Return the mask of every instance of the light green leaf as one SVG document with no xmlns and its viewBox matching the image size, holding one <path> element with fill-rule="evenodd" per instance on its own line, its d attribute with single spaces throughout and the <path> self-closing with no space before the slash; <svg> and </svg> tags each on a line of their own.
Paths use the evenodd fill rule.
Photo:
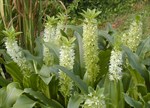
<svg viewBox="0 0 150 108">
<path fill-rule="evenodd" d="M 82 103 L 84 98 L 83 97 L 83 96 L 78 94 L 74 94 L 74 96 L 73 94 L 69 100 L 68 105 L 68 107 L 66 108 L 79 108 L 80 104 L 81 103 Z"/>
<path fill-rule="evenodd" d="M 127 103 L 132 107 L 137 108 L 143 108 L 143 106 L 141 102 L 139 101 L 137 101 L 130 97 L 126 94 L 124 94 L 124 98 Z"/>
<path fill-rule="evenodd" d="M 113 35 L 112 37 L 109 33 L 108 35 L 108 31 L 100 30 L 98 31 L 98 35 L 104 37 L 110 44 L 111 45 L 115 44 L 114 43 Z"/>
<path fill-rule="evenodd" d="M 83 34 L 83 31 L 81 26 L 68 25 L 66 25 L 66 28 L 70 28 L 81 35 Z"/>
<path fill-rule="evenodd" d="M 43 103 L 47 106 L 50 106 L 52 108 L 63 108 L 63 106 L 61 104 L 56 101 L 52 99 L 50 99 L 45 96 L 44 97 L 44 93 L 43 95 L 42 93 L 38 91 L 34 91 L 31 89 L 30 88 L 26 88 L 25 90 L 24 88 L 24 93 L 27 93 L 28 94 L 39 101 L 39 102 Z"/>
<path fill-rule="evenodd" d="M 150 102 L 150 93 L 147 93 L 143 98 L 145 102 Z"/>
<path fill-rule="evenodd" d="M 44 65 L 43 65 L 39 73 L 40 78 L 46 83 L 44 84 L 47 84 L 48 85 L 52 79 L 53 76 L 49 73 L 51 73 L 50 68 Z"/>
<path fill-rule="evenodd" d="M 33 99 L 31 99 L 24 95 L 21 95 L 17 100 L 15 104 L 14 104 L 12 108 L 33 108 L 37 102 L 32 100 Z"/>
<path fill-rule="evenodd" d="M 83 82 L 79 77 L 79 76 L 74 75 L 73 72 L 72 72 L 65 68 L 61 66 L 57 65 L 53 68 L 55 68 L 59 70 L 58 71 L 60 70 L 58 69 L 62 70 L 62 72 L 66 73 L 75 83 L 83 93 L 88 94 L 88 88 L 86 84 L 86 83 Z"/>
<path fill-rule="evenodd" d="M 134 53 L 132 53 L 132 51 L 128 48 L 124 46 L 123 45 L 123 50 L 124 50 L 128 57 L 129 65 L 130 63 L 131 67 L 141 74 L 141 76 L 143 76 L 147 83 L 149 80 L 149 76 L 148 71 L 147 71 L 145 66 L 140 62 L 140 58 L 138 57 L 139 56 Z"/>
<path fill-rule="evenodd" d="M 138 91 L 142 94 L 143 94 L 143 95 L 147 93 L 147 89 L 145 85 L 145 81 L 143 77 L 136 71 L 130 67 L 128 67 L 129 70 L 132 77 L 133 85 L 134 83 L 135 87 L 138 87 Z M 132 84 L 131 86 L 133 86 Z"/>
<path fill-rule="evenodd" d="M 1 92 L 0 90 L 1 93 L 0 94 L 2 93 L 3 92 L 5 94 L 1 95 L 0 96 L 1 96 L 1 100 L 0 98 L 1 102 L 0 100 L 1 103 L 0 103 L 3 108 L 8 108 L 12 107 L 14 103 L 15 103 L 17 99 L 23 92 L 21 89 L 19 84 L 14 82 L 12 83 L 10 83 L 6 88 L 4 92 L 4 88 Z"/>
<path fill-rule="evenodd" d="M 140 58 L 144 59 L 145 55 L 149 50 L 150 52 L 150 47 L 149 49 L 150 43 L 150 37 L 147 38 L 140 43 L 138 47 L 136 52 L 137 54 L 137 56 L 138 54 Z"/>
<path fill-rule="evenodd" d="M 45 45 L 45 46 L 49 48 L 50 52 L 53 53 L 56 60 L 57 61 L 59 61 L 59 50 L 58 46 L 57 46 L 52 42 L 47 42 L 43 44 Z"/>
</svg>

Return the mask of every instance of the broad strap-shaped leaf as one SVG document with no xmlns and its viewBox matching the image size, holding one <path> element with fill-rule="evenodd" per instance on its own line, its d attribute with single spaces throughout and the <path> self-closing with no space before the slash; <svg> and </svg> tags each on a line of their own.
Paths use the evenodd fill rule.
<svg viewBox="0 0 150 108">
<path fill-rule="evenodd" d="M 104 37 L 110 44 L 111 45 L 115 44 L 114 43 L 113 35 L 112 37 L 109 33 L 108 35 L 108 31 L 99 30 L 98 33 L 98 35 Z"/>
<path fill-rule="evenodd" d="M 131 81 L 132 81 L 132 85 L 131 85 L 132 87 L 129 87 L 132 88 L 133 87 L 134 88 L 134 87 L 137 87 L 138 88 L 138 92 L 140 92 L 141 94 L 143 94 L 143 95 L 147 93 L 147 88 L 146 87 L 144 78 L 140 75 L 141 74 L 136 71 L 135 69 L 133 69 L 131 67 L 128 67 L 129 70 L 132 77 L 132 80 Z M 133 87 L 133 86 L 135 86 Z M 134 85 L 133 84 L 134 84 Z"/>
<path fill-rule="evenodd" d="M 13 79 L 13 81 L 15 81 L 21 83 L 22 83 L 23 77 L 23 75 L 20 69 L 17 65 L 16 63 L 12 62 L 9 63 L 4 66 L 6 67 L 6 71 L 10 74 Z"/>
<path fill-rule="evenodd" d="M 36 104 L 38 102 L 31 100 L 33 99 L 31 99 L 24 95 L 21 95 L 17 100 L 15 104 L 14 104 L 12 108 L 33 108 Z"/>
<path fill-rule="evenodd" d="M 104 89 L 105 89 L 104 92 L 105 95 L 107 100 L 106 99 L 106 104 L 108 108 L 124 108 L 124 101 L 122 93 L 123 91 L 123 86 L 122 81 L 110 81 L 108 77 L 108 75 L 105 80 Z"/>
<path fill-rule="evenodd" d="M 47 42 L 43 43 L 45 46 L 49 48 L 50 52 L 54 55 L 55 61 L 57 61 L 58 63 L 59 59 L 59 47 L 52 42 Z"/>
<path fill-rule="evenodd" d="M 30 88 L 26 88 L 25 90 L 24 88 L 24 93 L 26 93 L 33 97 L 35 99 L 36 99 L 40 102 L 45 104 L 46 105 L 51 107 L 52 108 L 63 108 L 63 106 L 59 103 L 56 101 L 52 99 L 47 98 L 45 95 L 38 91 L 35 91 Z"/>
<path fill-rule="evenodd" d="M 74 32 L 74 34 L 77 40 L 77 44 L 78 45 L 77 47 L 76 50 L 78 50 L 76 51 L 76 55 L 75 56 L 76 56 L 75 62 L 76 61 L 77 65 L 80 65 L 80 70 L 77 70 L 78 71 L 80 72 L 78 74 L 80 74 L 81 77 L 83 77 L 84 74 L 84 67 L 85 67 L 83 56 L 84 57 L 83 54 L 85 54 L 83 53 L 83 42 L 82 42 L 82 38 L 81 35 L 78 32 Z M 79 66 L 77 66 L 78 68 Z M 76 71 L 76 70 L 75 71 Z"/>
<path fill-rule="evenodd" d="M 81 36 L 83 34 L 83 30 L 81 26 L 68 25 L 66 25 L 66 28 L 70 28 L 76 32 L 78 32 Z"/>
<path fill-rule="evenodd" d="M 127 103 L 132 107 L 137 108 L 143 108 L 143 106 L 141 102 L 139 101 L 137 101 L 130 97 L 126 94 L 124 94 L 124 98 Z"/>
<path fill-rule="evenodd" d="M 3 86 L 7 86 L 10 82 L 9 80 L 5 79 L 4 78 L 0 76 L 0 86 L 5 87 Z"/>
<path fill-rule="evenodd" d="M 140 59 L 137 54 L 133 53 L 128 47 L 124 46 L 123 45 L 123 49 L 127 55 L 129 63 L 133 69 L 134 69 L 141 74 L 141 77 L 142 75 L 147 82 L 149 81 L 149 75 L 148 71 L 147 71 L 145 66 L 141 63 Z"/>
<path fill-rule="evenodd" d="M 144 59 L 145 55 L 149 50 L 150 52 L 150 37 L 147 38 L 140 43 L 137 49 L 136 53 L 140 58 Z"/>
<path fill-rule="evenodd" d="M 109 65 L 108 66 L 109 62 L 111 53 L 111 50 L 108 50 L 104 51 L 100 51 L 99 54 L 99 60 L 100 58 L 98 65 L 99 63 L 100 71 L 99 77 L 101 77 L 105 74 L 107 74 Z"/>
<path fill-rule="evenodd" d="M 72 71 L 70 71 L 64 67 L 58 65 L 57 64 L 54 68 L 59 69 L 57 70 L 58 72 L 60 68 L 61 71 L 62 69 L 62 72 L 66 73 L 75 83 L 77 86 L 83 93 L 88 94 L 88 88 L 86 84 L 86 83 L 83 82 L 79 77 L 79 76 L 74 75 Z M 53 69 L 53 68 L 52 68 L 52 69 Z"/>
<path fill-rule="evenodd" d="M 41 69 L 38 74 L 39 74 L 40 77 L 45 83 L 46 84 L 48 85 L 52 79 L 53 76 L 51 74 L 50 67 L 48 67 L 44 65 L 43 65 Z"/>
<path fill-rule="evenodd" d="M 150 93 L 147 93 L 143 98 L 145 102 L 145 108 L 150 108 L 150 101 L 149 103 L 150 99 Z"/>
<path fill-rule="evenodd" d="M 39 37 L 35 39 L 36 47 L 34 48 L 35 54 L 37 57 L 42 57 L 43 53 L 43 47 L 42 42 L 40 37 Z"/>
<path fill-rule="evenodd" d="M 12 83 L 11 83 L 5 88 L 7 89 L 2 89 L 2 92 L 1 90 L 0 93 L 1 98 L 0 96 L 1 100 L 0 98 L 1 102 L 0 100 L 1 104 L 0 102 L 2 108 L 8 108 L 12 107 L 14 103 L 15 103 L 17 99 L 23 92 L 23 90 L 21 90 L 20 85 L 18 83 L 14 82 Z M 5 93 L 3 94 L 1 94 L 1 92 Z"/>
<path fill-rule="evenodd" d="M 28 50 L 22 50 L 23 53 L 25 57 L 28 61 L 35 61 L 39 64 L 42 65 L 42 56 L 35 56 L 31 54 Z"/>
</svg>

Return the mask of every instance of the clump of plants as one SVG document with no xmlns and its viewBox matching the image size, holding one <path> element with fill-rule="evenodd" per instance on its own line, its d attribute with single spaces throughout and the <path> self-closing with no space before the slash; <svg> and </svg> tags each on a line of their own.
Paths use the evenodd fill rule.
<svg viewBox="0 0 150 108">
<path fill-rule="evenodd" d="M 18 44 L 17 37 L 22 32 L 16 32 L 13 26 L 9 27 L 2 31 L 6 38 L 4 40 L 5 50 L 1 53 L 4 55 L 3 60 L 0 60 L 5 66 L 6 70 L 12 78 L 11 80 L 6 79 L 2 69 L 0 80 L 2 88 L 0 90 L 0 107 L 9 108 L 21 108 L 19 107 L 32 108 L 38 107 L 43 108 L 127 108 L 147 108 L 150 106 L 149 99 L 150 88 L 149 86 L 150 82 L 149 77 L 150 67 L 148 54 L 150 50 L 149 48 L 150 40 L 149 36 L 144 40 L 142 40 L 142 16 L 136 16 L 134 17 L 126 32 L 121 33 L 114 31 L 109 24 L 106 30 L 102 30 L 98 29 L 97 17 L 101 14 L 99 11 L 87 9 L 87 11 L 82 11 L 83 21 L 81 25 L 70 25 L 67 14 L 60 14 L 56 17 L 47 16 L 47 17 L 43 32 L 40 37 L 36 38 L 34 42 L 34 48 L 30 51 Z"/>
</svg>

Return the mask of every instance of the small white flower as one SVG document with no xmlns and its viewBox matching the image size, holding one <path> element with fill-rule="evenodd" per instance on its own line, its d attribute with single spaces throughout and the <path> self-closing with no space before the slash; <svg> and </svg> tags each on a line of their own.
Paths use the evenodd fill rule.
<svg viewBox="0 0 150 108">
<path fill-rule="evenodd" d="M 112 80 L 120 80 L 122 77 L 122 52 L 118 50 L 112 50 L 110 59 L 109 74 L 109 79 Z"/>
<path fill-rule="evenodd" d="M 85 101 L 83 107 L 84 108 L 106 108 L 105 99 L 105 95 L 104 97 L 103 93 L 99 94 L 97 93 L 99 92 L 95 91 L 90 93 L 86 96 L 85 97 Z"/>
</svg>

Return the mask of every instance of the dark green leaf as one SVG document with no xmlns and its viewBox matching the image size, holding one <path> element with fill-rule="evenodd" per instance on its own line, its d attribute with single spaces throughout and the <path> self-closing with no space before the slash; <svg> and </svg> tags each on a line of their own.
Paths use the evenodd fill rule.
<svg viewBox="0 0 150 108">
<path fill-rule="evenodd" d="M 6 67 L 7 72 L 10 74 L 13 79 L 13 81 L 15 81 L 21 83 L 22 83 L 23 77 L 22 72 L 21 72 L 19 67 L 18 67 L 16 63 L 12 62 L 9 63 L 5 65 Z"/>
<path fill-rule="evenodd" d="M 77 58 L 76 56 L 77 59 L 75 59 L 77 63 L 77 67 L 80 67 L 80 70 L 77 70 L 79 72 L 80 71 L 80 73 L 77 73 L 83 77 L 84 73 L 84 67 L 85 63 L 84 65 L 83 54 L 83 46 L 82 39 L 81 35 L 77 32 L 75 32 L 74 35 L 75 35 L 77 39 L 77 43 L 78 47 L 76 50 L 77 50 L 76 53 Z"/>
<path fill-rule="evenodd" d="M 27 88 L 25 90 L 24 88 L 24 93 L 27 93 L 28 94 L 34 98 L 38 100 L 42 103 L 44 103 L 44 104 L 53 108 L 63 108 L 63 106 L 59 103 L 56 101 L 52 99 L 50 99 L 45 96 L 43 95 L 45 94 L 40 93 L 42 92 L 36 91 L 31 90 L 33 89 Z"/>
<path fill-rule="evenodd" d="M 104 31 L 100 30 L 98 31 L 98 35 L 104 37 L 112 46 L 114 42 L 113 35 L 112 37 L 109 33 L 108 35 L 108 31 Z"/>
<path fill-rule="evenodd" d="M 7 86 L 10 82 L 9 80 L 5 79 L 4 78 L 0 76 L 0 86 L 5 87 L 3 86 Z"/>
<path fill-rule="evenodd" d="M 147 71 L 145 66 L 141 63 L 140 59 L 135 53 L 131 53 L 133 52 L 128 48 L 124 46 L 123 45 L 123 50 L 124 50 L 128 57 L 129 65 L 130 63 L 131 67 L 141 74 L 148 83 L 149 79 L 149 76 L 148 71 Z"/>
<path fill-rule="evenodd" d="M 67 69 L 61 66 L 58 65 L 54 67 L 56 67 L 56 68 L 61 70 L 69 76 L 75 83 L 80 89 L 83 93 L 87 94 L 88 92 L 88 88 L 86 84 L 86 83 L 83 82 L 79 77 L 79 76 L 74 75 L 72 71 L 70 71 Z M 58 69 L 58 71 L 59 71 L 59 70 Z"/>
<path fill-rule="evenodd" d="M 66 28 L 70 28 L 75 31 L 79 33 L 81 36 L 83 33 L 83 31 L 81 26 L 68 25 L 66 25 Z"/>
</svg>

